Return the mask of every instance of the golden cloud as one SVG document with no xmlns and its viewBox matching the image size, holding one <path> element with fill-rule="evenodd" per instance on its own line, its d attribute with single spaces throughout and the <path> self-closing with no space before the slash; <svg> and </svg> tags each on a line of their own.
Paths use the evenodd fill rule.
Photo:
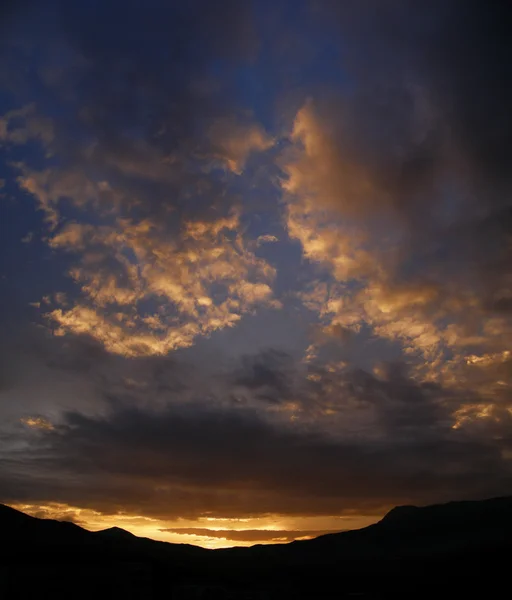
<svg viewBox="0 0 512 600">
<path fill-rule="evenodd" d="M 257 239 L 257 245 L 260 245 L 266 243 L 274 243 L 279 241 L 279 240 L 276 236 L 268 234 L 264 234 L 266 235 L 260 235 Z"/>
<path fill-rule="evenodd" d="M 317 315 L 319 328 L 305 354 L 305 362 L 311 362 L 317 359 L 321 345 L 334 337 L 346 342 L 350 333 L 358 333 L 364 324 L 377 336 L 398 344 L 404 359 L 413 361 L 415 376 L 420 379 L 442 382 L 450 387 L 475 384 L 475 376 L 463 368 L 467 362 L 489 366 L 501 360 L 508 346 L 503 333 L 509 329 L 505 319 L 489 319 L 482 311 L 477 296 L 449 286 L 442 287 L 424 277 L 402 283 L 397 275 L 405 258 L 401 244 L 405 237 L 404 221 L 396 211 L 396 202 L 385 193 L 363 161 L 357 163 L 357 153 L 346 152 L 351 143 L 345 141 L 343 127 L 339 130 L 325 118 L 320 118 L 312 103 L 308 102 L 296 115 L 290 138 L 293 146 L 282 161 L 286 177 L 282 184 L 285 200 L 285 222 L 290 238 L 300 242 L 304 258 L 324 272 L 327 276 L 317 269 L 317 277 L 297 296 L 307 308 Z M 473 358 L 459 349 L 463 347 L 481 346 L 488 349 L 482 356 Z M 493 383 L 488 368 L 486 384 L 494 388 L 499 378 Z M 450 360 L 445 359 L 447 350 L 452 354 Z"/>
<path fill-rule="evenodd" d="M 102 195 L 105 191 L 101 182 L 94 182 L 83 173 L 77 170 L 67 170 L 51 168 L 35 172 L 22 163 L 17 163 L 16 166 L 21 173 L 17 179 L 19 187 L 36 198 L 40 210 L 44 212 L 46 221 L 52 231 L 58 226 L 60 219 L 59 203 L 63 200 L 71 201 L 75 206 L 83 208 L 88 205 L 98 206 Z"/>
<path fill-rule="evenodd" d="M 216 529 L 192 527 L 188 528 L 177 527 L 161 530 L 174 534 L 190 536 L 197 536 L 209 538 L 217 538 L 228 541 L 258 543 L 285 543 L 300 539 L 310 539 L 322 535 L 338 532 L 335 530 L 283 530 L 261 529 Z"/>
<path fill-rule="evenodd" d="M 211 221 L 187 221 L 180 236 L 173 240 L 167 239 L 164 228 L 147 220 L 136 222 L 119 218 L 115 227 L 68 224 L 51 238 L 50 243 L 53 247 L 82 252 L 81 265 L 71 269 L 70 274 L 81 288 L 82 300 L 69 308 L 56 308 L 48 315 L 57 325 L 56 334 L 62 335 L 68 332 L 90 335 L 99 340 L 110 351 L 128 356 L 160 354 L 192 345 L 196 337 L 235 325 L 243 315 L 252 311 L 258 306 L 278 307 L 271 286 L 275 273 L 273 268 L 250 251 L 241 233 L 238 212 Z M 138 309 L 144 301 L 155 306 L 150 312 Z"/>
<path fill-rule="evenodd" d="M 236 174 L 241 174 L 248 158 L 251 153 L 264 151 L 270 149 L 276 141 L 268 135 L 263 128 L 256 124 L 252 123 L 243 123 L 234 118 L 223 118 L 214 122 L 209 131 L 209 137 L 215 149 L 214 156 L 225 164 L 229 170 Z"/>
<path fill-rule="evenodd" d="M 31 416 L 20 419 L 22 423 L 27 426 L 34 429 L 39 429 L 49 431 L 54 429 L 53 424 L 47 420 L 41 417 L 29 417 Z"/>
</svg>

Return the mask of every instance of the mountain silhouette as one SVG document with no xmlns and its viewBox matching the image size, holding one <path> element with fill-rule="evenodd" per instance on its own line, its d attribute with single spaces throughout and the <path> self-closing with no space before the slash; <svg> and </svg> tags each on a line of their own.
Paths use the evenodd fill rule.
<svg viewBox="0 0 512 600">
<path fill-rule="evenodd" d="M 122 539 L 128 539 L 136 536 L 130 532 L 115 526 L 113 527 L 102 530 L 96 532 L 96 535 L 113 538 Z"/>
<path fill-rule="evenodd" d="M 502 568 L 512 557 L 512 496 L 487 500 L 458 502 L 423 507 L 403 506 L 392 509 L 381 521 L 364 529 L 324 535 L 317 538 L 284 544 L 209 550 L 185 544 L 172 544 L 139 537 L 117 527 L 91 533 L 73 523 L 35 518 L 7 506 L 0 504 L 0 572 L 5 598 L 88 598 L 99 589 L 115 598 L 347 598 L 354 594 L 375 598 L 405 596 L 413 590 L 416 598 L 433 589 L 453 590 L 452 597 L 467 597 L 480 588 L 484 598 L 508 575 L 508 568 Z"/>
</svg>

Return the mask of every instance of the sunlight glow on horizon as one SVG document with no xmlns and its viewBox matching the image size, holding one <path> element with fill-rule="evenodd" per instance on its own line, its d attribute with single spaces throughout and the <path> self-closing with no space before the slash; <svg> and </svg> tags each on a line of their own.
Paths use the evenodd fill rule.
<svg viewBox="0 0 512 600">
<path fill-rule="evenodd" d="M 265 518 L 218 519 L 209 517 L 196 520 L 181 519 L 172 521 L 135 515 L 121 514 L 109 515 L 85 508 L 79 508 L 63 504 L 55 503 L 40 505 L 18 503 L 9 505 L 15 509 L 35 517 L 73 522 L 89 531 L 99 531 L 113 527 L 119 527 L 139 537 L 146 537 L 154 540 L 177 544 L 191 544 L 211 549 L 262 544 L 288 543 L 294 539 L 310 539 L 323 534 L 363 528 L 379 520 L 380 516 L 352 515 L 348 517 L 309 517 L 286 518 L 270 515 Z M 228 536 L 231 529 L 236 535 L 235 540 L 191 533 L 175 533 L 161 530 L 161 529 L 207 529 L 225 532 Z M 265 533 L 262 539 L 243 540 L 244 529 L 253 534 L 257 530 L 261 530 Z M 286 537 L 267 538 L 273 529 L 277 534 L 286 531 Z M 307 531 L 309 535 L 300 535 Z M 244 528 L 239 527 L 243 522 Z"/>
</svg>

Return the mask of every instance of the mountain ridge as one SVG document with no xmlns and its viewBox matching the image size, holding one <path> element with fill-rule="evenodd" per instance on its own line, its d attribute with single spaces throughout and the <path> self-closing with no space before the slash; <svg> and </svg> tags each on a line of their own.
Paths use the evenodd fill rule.
<svg viewBox="0 0 512 600">
<path fill-rule="evenodd" d="M 418 524 L 418 518 L 424 525 L 429 521 L 428 517 L 443 521 L 444 527 L 448 517 L 457 521 L 483 516 L 495 518 L 497 510 L 510 510 L 512 518 L 512 496 L 501 496 L 479 500 L 461 500 L 422 506 L 410 505 L 398 505 L 390 510 L 377 522 L 363 528 L 323 534 L 315 538 L 276 544 L 255 544 L 249 548 L 264 546 L 289 546 L 293 544 L 302 544 L 358 532 L 371 531 L 377 526 L 390 525 L 409 525 Z M 125 529 L 115 526 L 100 530 L 94 531 L 89 530 L 82 526 L 69 521 L 36 517 L 5 504 L 0 503 L 0 528 L 4 526 L 5 517 L 14 518 L 16 522 L 31 522 L 54 523 L 75 528 L 88 533 L 107 537 L 145 540 L 157 543 L 168 544 L 172 546 L 185 546 L 205 549 L 191 544 L 160 541 L 145 537 L 138 536 Z M 217 550 L 224 550 L 243 549 L 237 545 Z"/>
<path fill-rule="evenodd" d="M 512 496 L 475 501 L 465 501 L 420 507 L 395 507 L 378 522 L 362 529 L 326 534 L 310 540 L 298 540 L 285 544 L 271 544 L 210 550 L 190 545 L 161 542 L 137 536 L 117 527 L 91 532 L 72 523 L 32 517 L 5 505 L 0 505 L 0 573 L 13 590 L 6 598 L 40 598 L 41 576 L 46 583 L 48 596 L 55 598 L 90 598 L 98 587 L 110 589 L 112 597 L 189 599 L 202 597 L 223 599 L 244 598 L 332 598 L 331 590 L 337 586 L 337 599 L 359 593 L 366 597 L 397 597 L 398 591 L 406 596 L 422 580 L 422 587 L 454 585 L 458 599 L 462 585 L 472 592 L 479 581 L 487 588 L 482 597 L 488 597 L 488 588 L 507 576 L 508 570 L 500 570 L 499 565 L 512 558 Z M 461 582 L 457 573 L 470 572 L 471 579 Z M 217 589 L 213 597 L 204 590 Z M 21 581 L 24 587 L 16 596 Z"/>
</svg>

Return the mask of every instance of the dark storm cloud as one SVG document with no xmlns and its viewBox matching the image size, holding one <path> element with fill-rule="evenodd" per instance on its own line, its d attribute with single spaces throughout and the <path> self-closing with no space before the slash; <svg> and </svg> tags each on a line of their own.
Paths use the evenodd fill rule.
<svg viewBox="0 0 512 600">
<path fill-rule="evenodd" d="M 512 21 L 512 8 L 507 1 L 488 2 L 456 0 L 425 2 L 415 2 L 362 0 L 362 2 L 329 3 L 338 14 L 346 45 L 345 64 L 358 81 L 374 84 L 387 80 L 397 86 L 396 92 L 406 94 L 408 85 L 422 84 L 440 112 L 438 116 L 450 126 L 455 140 L 476 168 L 475 177 L 482 173 L 499 183 L 502 176 L 508 181 L 510 176 L 508 167 L 512 158 L 509 141 L 512 131 L 509 117 L 512 89 L 509 66 L 512 55 L 512 45 L 509 34 Z M 388 104 L 392 126 L 399 122 L 405 125 L 411 110 L 399 111 L 405 106 L 398 102 Z M 374 99 L 377 107 L 382 96 Z"/>
<path fill-rule="evenodd" d="M 34 4 L 32 20 L 19 15 L 13 32 L 27 47 L 24 58 L 16 53 L 17 61 L 38 59 L 33 88 L 27 92 L 38 95 L 38 110 L 52 112 L 56 134 L 50 148 L 68 168 L 78 167 L 94 179 L 103 176 L 119 189 L 135 191 L 144 198 L 145 207 L 138 207 L 142 213 L 165 215 L 165 205 L 180 206 L 184 211 L 192 189 L 197 200 L 207 194 L 210 198 L 222 195 L 225 185 L 200 170 L 199 165 L 208 165 L 202 158 L 212 149 L 207 130 L 217 118 L 231 116 L 237 107 L 226 77 L 230 69 L 254 55 L 258 44 L 250 17 L 250 5 L 226 0 L 215 6 L 201 0 L 188 3 L 133 2 L 126 6 L 114 1 L 78 5 L 49 0 L 41 5 Z M 100 209 L 111 210 L 109 192 L 103 190 Z M 36 18 L 40 18 L 45 27 L 34 28 Z M 206 214 L 208 205 L 203 201 L 202 209 Z M 18 40 L 11 40 L 15 49 Z"/>
<path fill-rule="evenodd" d="M 463 264 L 469 249 L 459 238 L 471 237 L 474 249 L 482 244 L 481 270 L 489 267 L 503 271 L 508 256 L 505 246 L 511 231 L 508 215 L 510 211 L 512 148 L 510 142 L 512 138 L 512 79 L 510 75 L 512 11 L 510 3 L 451 0 L 444 2 L 363 1 L 319 4 L 338 17 L 343 66 L 347 71 L 351 92 L 325 113 L 336 133 L 342 157 L 346 155 L 373 184 L 373 196 L 366 198 L 368 209 L 378 213 L 389 205 L 408 220 L 420 245 L 436 241 L 443 246 L 443 258 L 453 258 L 461 269 L 472 269 L 472 260 Z M 492 225 L 494 220 L 503 223 L 499 234 Z"/>
<path fill-rule="evenodd" d="M 44 363 L 50 370 L 49 377 L 60 377 L 63 373 L 75 378 L 85 376 L 94 387 L 98 397 L 112 407 L 136 403 L 140 405 L 167 403 L 172 399 L 182 397 L 187 392 L 197 387 L 198 379 L 196 375 L 195 386 L 190 385 L 194 371 L 193 366 L 183 360 L 177 360 L 174 356 L 141 357 L 133 359 L 120 358 L 107 352 L 98 341 L 87 335 L 66 336 L 62 338 L 40 335 L 31 337 L 33 356 Z"/>
<path fill-rule="evenodd" d="M 415 436 L 419 439 L 438 438 L 449 431 L 453 421 L 451 414 L 454 407 L 461 405 L 461 399 L 453 394 L 432 383 L 417 383 L 410 378 L 404 365 L 400 363 L 384 363 L 379 368 L 379 378 L 361 369 L 355 369 L 342 376 L 337 375 L 338 381 L 342 381 L 347 394 L 358 400 L 361 405 L 372 405 L 379 416 L 380 422 L 391 438 L 395 436 Z M 330 381 L 328 375 L 325 380 Z"/>
<path fill-rule="evenodd" d="M 215 182 L 198 171 L 186 173 L 187 164 L 180 164 L 178 172 L 169 165 L 157 164 L 157 158 L 182 161 L 184 156 L 173 156 L 173 153 L 205 153 L 209 148 L 200 145 L 208 142 L 205 130 L 215 117 L 228 115 L 234 107 L 220 69 L 218 77 L 212 72 L 214 59 L 233 65 L 253 54 L 256 41 L 251 30 L 248 6 L 227 0 L 216 7 L 207 2 L 193 2 L 186 5 L 136 2 L 121 10 L 117 2 L 108 2 L 81 12 L 70 6 L 63 11 L 62 28 L 67 39 L 85 60 L 80 98 L 83 108 L 80 118 L 87 129 L 98 136 L 91 157 L 93 164 L 107 165 L 130 179 L 132 184 L 153 184 L 151 191 L 158 195 L 169 191 L 169 183 L 184 187 L 202 183 L 210 194 L 222 192 L 223 186 L 213 187 Z M 157 211 L 161 208 L 155 200 L 150 210 Z M 166 202 L 175 203 L 178 198 L 167 197 Z"/>
<path fill-rule="evenodd" d="M 254 391 L 261 398 L 270 402 L 279 402 L 288 398 L 292 392 L 294 368 L 293 360 L 288 354 L 275 350 L 267 350 L 255 355 L 242 357 L 240 370 L 235 374 L 234 384 Z"/>
<path fill-rule="evenodd" d="M 115 403 L 113 411 L 102 417 L 89 417 L 77 412 L 67 412 L 63 423 L 50 430 L 35 430 L 30 447 L 3 461 L 1 491 L 2 501 L 44 502 L 49 500 L 106 511 L 122 510 L 165 518 L 211 516 L 253 516 L 274 513 L 295 515 L 338 514 L 353 510 L 376 510 L 391 504 L 504 493 L 510 482 L 510 469 L 502 457 L 503 444 L 487 436 L 488 429 L 473 437 L 444 425 L 435 388 L 421 388 L 390 370 L 382 381 L 359 372 L 347 377 L 346 394 L 341 408 L 350 428 L 349 393 L 360 398 L 361 408 L 374 402 L 377 418 L 370 429 L 345 437 L 340 419 L 328 432 L 308 423 L 274 421 L 252 408 L 223 408 L 212 402 L 176 404 L 154 410 L 127 407 L 125 403 Z"/>
<path fill-rule="evenodd" d="M 97 369 L 98 365 L 111 362 L 111 357 L 97 341 L 88 336 L 74 336 L 64 340 L 57 340 L 41 336 L 37 339 L 38 345 L 31 350 L 44 360 L 49 367 L 55 369 L 68 370 L 75 373 L 84 373 L 88 374 Z"/>
</svg>

